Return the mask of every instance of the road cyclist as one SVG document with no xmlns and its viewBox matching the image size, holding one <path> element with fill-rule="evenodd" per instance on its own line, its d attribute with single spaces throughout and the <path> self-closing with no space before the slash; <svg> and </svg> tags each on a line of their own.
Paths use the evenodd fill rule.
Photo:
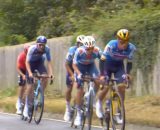
<svg viewBox="0 0 160 130">
<path fill-rule="evenodd" d="M 73 66 L 76 82 L 77 93 L 76 96 L 76 106 L 77 112 L 74 123 L 75 126 L 80 126 L 82 123 L 82 117 L 81 108 L 83 96 L 84 95 L 84 91 L 83 87 L 84 83 L 82 79 L 82 75 L 85 75 L 87 73 L 91 76 L 96 78 L 97 77 L 99 76 L 99 73 L 95 63 L 95 59 L 101 57 L 102 52 L 99 47 L 95 46 L 96 42 L 93 36 L 86 36 L 84 40 L 84 42 L 83 46 L 79 47 L 76 51 L 73 60 Z M 95 81 L 95 92 L 97 88 L 98 90 L 98 85 L 99 85 L 97 81 Z"/>
<path fill-rule="evenodd" d="M 47 38 L 44 36 L 38 36 L 36 42 L 36 44 L 30 46 L 30 47 L 28 51 L 26 60 L 27 76 L 27 88 L 26 92 L 25 105 L 23 113 L 23 116 L 28 118 L 28 108 L 31 102 L 32 96 L 30 94 L 32 90 L 33 84 L 33 74 L 35 70 L 39 70 L 37 71 L 42 75 L 46 76 L 53 77 L 52 64 L 51 59 L 50 48 L 46 45 L 47 43 Z M 46 88 L 47 84 L 47 80 L 45 77 L 42 81 L 43 91 Z M 45 59 L 47 59 L 47 67 L 49 68 L 46 68 L 45 63 L 44 65 Z"/>
<path fill-rule="evenodd" d="M 117 31 L 116 36 L 117 38 L 118 39 L 109 41 L 109 42 L 105 47 L 103 53 L 101 57 L 100 68 L 101 75 L 100 79 L 103 81 L 104 77 L 107 76 L 110 78 L 111 78 L 111 74 L 113 73 L 116 79 L 119 79 L 115 82 L 118 84 L 118 90 L 122 99 L 123 103 L 124 102 L 125 96 L 125 91 L 126 85 L 125 81 L 131 80 L 130 72 L 132 68 L 132 62 L 134 54 L 134 53 L 136 49 L 135 45 L 129 42 L 130 34 L 130 32 L 126 29 L 121 29 Z M 100 119 L 103 118 L 103 108 L 102 103 L 108 91 L 108 87 L 102 87 L 102 88 L 97 95 L 98 98 L 96 104 L 96 114 Z M 125 67 L 123 61 L 125 60 L 123 59 L 127 59 L 127 64 Z M 120 123 L 123 121 L 117 118 L 117 122 Z M 109 105 L 108 108 L 109 110 Z"/>
<path fill-rule="evenodd" d="M 64 120 L 68 122 L 69 121 L 71 120 L 71 103 L 70 105 L 71 97 L 72 90 L 74 83 L 74 71 L 72 65 L 73 59 L 75 52 L 77 49 L 78 48 L 83 45 L 84 40 L 85 36 L 86 35 L 79 35 L 79 37 L 78 35 L 76 39 L 76 43 L 75 45 L 70 47 L 67 53 L 65 62 L 66 74 L 66 86 L 67 86 L 66 90 L 65 94 L 66 93 L 65 97 L 66 101 L 66 108 L 64 116 Z"/>
<path fill-rule="evenodd" d="M 16 64 L 16 68 L 19 75 L 18 78 L 19 76 L 18 85 L 19 85 L 18 92 L 18 98 L 16 104 L 16 109 L 17 109 L 16 113 L 18 114 L 22 114 L 21 108 L 22 110 L 22 104 L 24 104 L 24 98 L 26 83 L 26 64 L 25 66 L 26 57 L 28 50 L 30 46 L 31 45 L 25 44 L 23 48 L 23 49 L 22 53 L 21 51 L 17 58 Z"/>
</svg>

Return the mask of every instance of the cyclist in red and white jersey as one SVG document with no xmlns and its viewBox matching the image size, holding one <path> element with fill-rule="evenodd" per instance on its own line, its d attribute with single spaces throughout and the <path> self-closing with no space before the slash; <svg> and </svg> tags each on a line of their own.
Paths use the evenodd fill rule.
<svg viewBox="0 0 160 130">
<path fill-rule="evenodd" d="M 28 50 L 30 46 L 27 44 L 25 44 L 24 47 L 23 51 L 19 54 L 17 58 L 17 62 L 16 66 L 18 74 L 19 74 L 19 78 L 18 82 L 19 86 L 18 93 L 18 98 L 16 103 L 16 107 L 17 111 L 16 112 L 17 114 L 21 114 L 21 103 L 23 99 L 23 95 L 25 90 L 26 82 L 26 64 L 25 66 L 26 57 Z"/>
</svg>

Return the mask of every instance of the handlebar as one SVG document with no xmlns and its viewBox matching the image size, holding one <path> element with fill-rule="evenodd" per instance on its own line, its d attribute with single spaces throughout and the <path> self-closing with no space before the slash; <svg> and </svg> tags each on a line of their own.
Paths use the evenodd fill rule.
<svg viewBox="0 0 160 130">
<path fill-rule="evenodd" d="M 41 75 L 36 69 L 34 73 L 33 72 L 33 77 L 34 77 L 40 80 L 41 79 L 45 78 L 49 78 L 50 80 L 50 85 L 54 84 L 53 83 L 53 78 L 54 80 L 53 76 Z"/>
</svg>

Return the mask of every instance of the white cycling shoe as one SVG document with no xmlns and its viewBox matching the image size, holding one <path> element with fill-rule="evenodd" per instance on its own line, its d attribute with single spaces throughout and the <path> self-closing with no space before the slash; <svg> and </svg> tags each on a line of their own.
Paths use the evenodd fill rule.
<svg viewBox="0 0 160 130">
<path fill-rule="evenodd" d="M 117 124 L 122 124 L 123 122 L 122 118 L 121 120 L 120 117 L 120 113 L 116 113 L 118 114 L 115 114 L 115 120 Z"/>
<path fill-rule="evenodd" d="M 82 122 L 80 121 L 82 121 L 81 116 L 80 112 L 79 114 L 78 112 L 77 115 L 75 119 L 74 124 L 76 126 L 80 126 Z"/>
<path fill-rule="evenodd" d="M 103 118 L 103 112 L 102 105 L 99 100 L 96 102 L 96 114 L 98 118 Z"/>
<path fill-rule="evenodd" d="M 27 109 L 26 104 L 23 111 L 23 115 L 25 118 L 29 118 L 28 113 L 28 107 Z"/>
<path fill-rule="evenodd" d="M 71 120 L 71 114 L 69 110 L 67 108 L 64 115 L 64 119 L 67 123 L 68 122 Z"/>
</svg>

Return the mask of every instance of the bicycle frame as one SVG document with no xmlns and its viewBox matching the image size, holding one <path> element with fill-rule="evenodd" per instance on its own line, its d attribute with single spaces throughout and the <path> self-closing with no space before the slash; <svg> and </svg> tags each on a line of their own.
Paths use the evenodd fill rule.
<svg viewBox="0 0 160 130">
<path fill-rule="evenodd" d="M 115 78 L 107 80 L 111 82 L 108 86 L 109 86 L 109 99 L 108 99 L 110 103 L 108 105 L 106 102 L 106 107 L 105 111 L 104 118 L 106 125 L 107 128 L 105 129 L 109 130 L 109 126 L 111 125 L 113 129 L 114 130 L 118 129 L 117 128 L 121 130 L 125 130 L 125 110 L 124 103 L 122 99 L 120 94 L 119 93 L 117 83 L 116 84 L 117 79 L 113 79 Z M 118 116 L 122 119 L 122 123 L 117 124 L 115 117 L 116 119 L 116 114 L 117 112 L 121 114 Z M 103 122 L 101 121 L 102 126 L 103 126 Z M 107 111 L 107 108 L 109 108 L 109 111 Z"/>
</svg>

